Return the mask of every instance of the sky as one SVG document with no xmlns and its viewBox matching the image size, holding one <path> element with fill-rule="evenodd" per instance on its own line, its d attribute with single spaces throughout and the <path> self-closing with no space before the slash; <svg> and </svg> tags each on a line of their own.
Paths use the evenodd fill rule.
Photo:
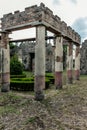
<svg viewBox="0 0 87 130">
<path fill-rule="evenodd" d="M 17 10 L 22 11 L 27 7 L 34 5 L 40 5 L 41 1 L 42 2 L 44 3 L 46 7 L 50 8 L 53 12 L 54 15 L 58 15 L 61 19 L 61 21 L 65 21 L 67 24 L 67 26 L 71 26 L 74 30 L 80 34 L 82 41 L 81 39 L 82 43 L 86 38 L 87 40 L 87 0 L 41 0 L 43 1 L 39 0 L 0 0 L 0 18 L 2 18 L 4 14 L 7 14 L 12 12 L 13 13 Z M 34 37 L 35 35 L 35 28 L 31 28 L 33 29 L 21 30 L 23 31 L 19 32 L 20 31 L 12 32 L 13 33 L 9 36 L 13 39 L 18 39 L 23 38 Z"/>
</svg>

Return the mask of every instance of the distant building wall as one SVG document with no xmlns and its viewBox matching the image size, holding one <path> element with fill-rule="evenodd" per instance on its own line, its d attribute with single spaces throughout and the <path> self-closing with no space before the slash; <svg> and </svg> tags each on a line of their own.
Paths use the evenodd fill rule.
<svg viewBox="0 0 87 130">
<path fill-rule="evenodd" d="M 80 70 L 81 74 L 87 74 L 87 40 L 86 40 L 82 43 L 81 52 L 80 50 L 81 54 L 81 65 Z"/>
</svg>

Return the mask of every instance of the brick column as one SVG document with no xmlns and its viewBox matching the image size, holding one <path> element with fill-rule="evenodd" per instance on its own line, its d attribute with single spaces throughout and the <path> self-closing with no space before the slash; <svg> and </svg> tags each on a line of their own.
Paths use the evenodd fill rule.
<svg viewBox="0 0 87 130">
<path fill-rule="evenodd" d="M 75 79 L 78 80 L 79 80 L 80 72 L 80 46 L 76 46 L 76 50 L 75 53 L 76 51 L 75 56 Z"/>
<path fill-rule="evenodd" d="M 63 37 L 61 35 L 60 37 L 56 37 L 56 42 L 55 55 L 55 83 L 56 89 L 61 89 L 62 87 L 62 78 L 63 64 L 63 43 L 62 45 L 63 41 Z"/>
<path fill-rule="evenodd" d="M 9 48 L 9 41 L 8 34 L 6 33 L 2 33 L 1 38 L 1 53 L 2 65 L 1 69 L 2 67 L 2 80 L 1 91 L 4 92 L 8 92 L 10 87 L 10 56 L 9 51 L 10 53 Z"/>
<path fill-rule="evenodd" d="M 74 44 L 70 43 L 69 44 L 67 47 L 67 73 L 68 83 L 72 84 L 71 83 L 73 82 L 73 73 L 72 75 L 73 71 L 73 45 Z"/>
<path fill-rule="evenodd" d="M 44 99 L 43 89 L 45 88 L 45 27 L 43 26 L 37 26 L 36 29 L 36 39 L 35 54 L 35 84 L 34 88 L 35 92 L 35 98 L 36 100 L 40 100 Z"/>
</svg>

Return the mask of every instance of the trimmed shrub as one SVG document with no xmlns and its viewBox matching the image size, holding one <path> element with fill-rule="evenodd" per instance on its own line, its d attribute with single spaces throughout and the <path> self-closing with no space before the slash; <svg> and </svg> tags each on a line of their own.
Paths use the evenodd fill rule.
<svg viewBox="0 0 87 130">
<path fill-rule="evenodd" d="M 21 74 L 23 75 L 10 75 L 10 78 L 25 78 L 26 76 L 26 74 Z"/>
<path fill-rule="evenodd" d="M 44 76 L 49 77 L 53 77 L 55 76 L 51 73 L 46 73 L 46 75 Z"/>
<path fill-rule="evenodd" d="M 19 60 L 18 62 L 18 58 L 17 55 L 15 55 L 11 58 L 10 63 L 10 71 L 11 75 L 21 75 L 23 72 L 23 66 L 21 62 Z"/>
<path fill-rule="evenodd" d="M 55 79 L 53 78 L 55 77 L 50 77 L 47 79 L 49 79 L 51 84 L 54 84 Z"/>
<path fill-rule="evenodd" d="M 11 81 L 10 84 L 10 89 L 12 90 L 25 91 L 33 91 L 34 89 L 34 81 Z"/>
<path fill-rule="evenodd" d="M 34 91 L 34 78 L 32 77 L 30 78 L 12 78 L 10 82 L 10 89 L 12 90 L 25 91 Z M 50 85 L 50 80 L 46 78 L 45 81 L 45 87 L 46 85 L 45 89 L 48 89 L 50 87 L 49 83 Z"/>
<path fill-rule="evenodd" d="M 45 89 L 48 89 L 50 86 L 50 81 L 47 77 L 45 80 Z"/>
<path fill-rule="evenodd" d="M 11 81 L 34 81 L 34 78 L 32 77 L 30 78 L 12 78 Z"/>
<path fill-rule="evenodd" d="M 55 81 L 54 75 L 51 73 L 46 73 L 46 78 L 48 78 L 49 79 L 51 84 L 54 84 L 54 79 Z"/>
</svg>

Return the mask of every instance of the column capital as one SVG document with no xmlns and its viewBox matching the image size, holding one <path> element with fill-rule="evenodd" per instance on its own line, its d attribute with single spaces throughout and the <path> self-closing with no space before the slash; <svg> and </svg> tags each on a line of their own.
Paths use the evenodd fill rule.
<svg viewBox="0 0 87 130">
<path fill-rule="evenodd" d="M 9 42 L 9 32 L 7 31 L 2 31 L 1 34 L 1 43 L 0 43 L 2 48 L 3 48 L 7 49 L 7 45 Z"/>
<path fill-rule="evenodd" d="M 5 31 L 3 30 L 1 31 L 0 32 L 2 34 L 11 34 L 13 32 L 9 31 Z"/>
<path fill-rule="evenodd" d="M 55 34 L 54 36 L 55 38 L 58 37 L 63 37 L 63 36 L 60 32 L 59 34 Z"/>
</svg>

